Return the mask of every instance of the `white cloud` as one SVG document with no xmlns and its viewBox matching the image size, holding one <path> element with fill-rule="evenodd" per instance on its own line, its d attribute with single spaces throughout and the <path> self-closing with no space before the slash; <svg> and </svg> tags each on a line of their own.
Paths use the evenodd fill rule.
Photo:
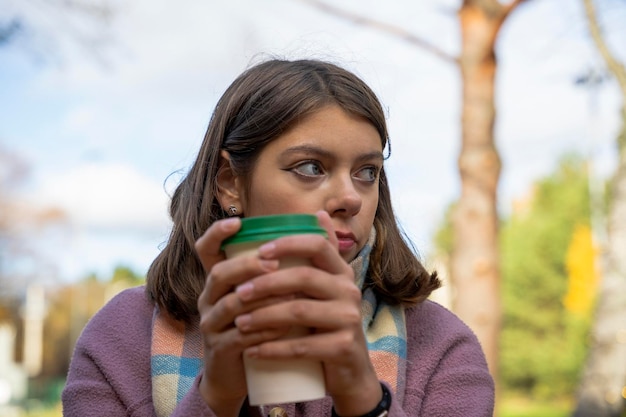
<svg viewBox="0 0 626 417">
<path fill-rule="evenodd" d="M 80 108 L 69 111 L 66 117 L 65 123 L 68 130 L 81 134 L 82 134 L 89 130 L 89 128 L 94 126 L 94 122 L 96 118 L 94 110 L 90 108 L 86 107 L 80 107 Z"/>
<path fill-rule="evenodd" d="M 168 198 L 162 186 L 138 172 L 131 167 L 119 164 L 90 163 L 70 167 L 65 171 L 50 174 L 41 181 L 35 194 L 42 204 L 52 205 L 60 208 L 67 214 L 72 225 L 80 230 L 94 231 L 123 234 L 152 233 L 160 232 L 168 225 L 167 212 Z"/>
</svg>

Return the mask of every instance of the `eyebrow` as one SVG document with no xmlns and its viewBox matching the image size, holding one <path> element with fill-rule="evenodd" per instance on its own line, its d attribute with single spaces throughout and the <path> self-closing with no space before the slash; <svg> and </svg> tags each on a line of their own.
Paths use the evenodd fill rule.
<svg viewBox="0 0 626 417">
<path fill-rule="evenodd" d="M 301 153 L 322 157 L 329 158 L 334 158 L 333 153 L 325 149 L 316 146 L 310 145 L 298 145 L 287 149 L 282 153 L 286 155 Z M 362 161 L 377 160 L 384 161 L 384 157 L 382 153 L 383 152 L 375 151 L 359 154 L 356 161 Z"/>
</svg>

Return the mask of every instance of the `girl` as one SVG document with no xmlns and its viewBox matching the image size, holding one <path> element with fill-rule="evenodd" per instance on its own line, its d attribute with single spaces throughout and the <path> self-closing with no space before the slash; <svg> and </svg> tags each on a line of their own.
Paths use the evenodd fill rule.
<svg viewBox="0 0 626 417">
<path fill-rule="evenodd" d="M 436 274 L 426 271 L 399 230 L 393 212 L 384 166 L 388 135 L 382 106 L 370 88 L 355 75 L 331 63 L 312 60 L 269 60 L 247 70 L 232 83 L 217 104 L 195 163 L 174 193 L 170 209 L 173 225 L 169 240 L 148 271 L 146 288 L 135 288 L 118 295 L 90 321 L 77 344 L 63 395 L 64 415 L 71 417 L 100 416 L 211 416 L 228 417 L 278 415 L 300 416 L 487 417 L 493 414 L 494 388 L 480 345 L 471 330 L 449 311 L 426 299 L 440 284 Z M 279 404 L 256 407 L 249 406 L 242 360 L 245 355 L 258 358 L 307 358 L 322 361 L 327 392 L 326 398 L 295 404 Z M 330 237 L 303 235 L 282 238 L 264 245 L 256 256 L 226 260 L 220 248 L 223 241 L 239 231 L 240 218 L 281 213 L 315 213 Z M 309 258 L 311 265 L 278 270 L 278 259 L 289 256 Z M 315 329 L 310 335 L 288 340 L 279 338 L 293 325 Z"/>
</svg>

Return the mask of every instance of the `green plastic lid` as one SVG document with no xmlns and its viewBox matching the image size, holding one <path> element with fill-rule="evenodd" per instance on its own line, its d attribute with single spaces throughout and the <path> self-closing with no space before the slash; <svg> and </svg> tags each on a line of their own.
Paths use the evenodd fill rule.
<svg viewBox="0 0 626 417">
<path fill-rule="evenodd" d="M 222 247 L 233 244 L 261 241 L 267 241 L 290 235 L 303 234 L 319 234 L 327 237 L 327 232 L 319 224 L 315 215 L 309 214 L 283 214 L 279 215 L 273 215 L 243 218 L 241 220 L 241 227 L 237 234 L 230 237 L 223 242 Z"/>
</svg>

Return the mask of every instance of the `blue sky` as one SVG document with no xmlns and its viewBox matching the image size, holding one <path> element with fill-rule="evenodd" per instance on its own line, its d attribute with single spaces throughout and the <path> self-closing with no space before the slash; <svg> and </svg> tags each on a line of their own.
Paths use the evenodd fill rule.
<svg viewBox="0 0 626 417">
<path fill-rule="evenodd" d="M 101 35 L 108 42 L 95 52 L 71 41 L 67 27 L 89 28 L 90 23 L 42 12 L 40 3 L 9 0 L 4 13 L 28 16 L 39 31 L 0 50 L 0 145 L 20 155 L 31 166 L 32 174 L 19 197 L 36 207 L 58 206 L 68 214 L 67 228 L 29 237 L 50 266 L 49 273 L 59 280 L 75 280 L 92 271 L 106 276 L 116 264 L 126 264 L 143 274 L 168 234 L 167 194 L 193 159 L 216 101 L 228 84 L 251 63 L 271 53 L 289 58 L 312 57 L 331 59 L 357 72 L 373 87 L 387 108 L 393 155 L 387 164 L 396 211 L 403 226 L 424 256 L 431 252 L 431 237 L 445 209 L 458 193 L 456 160 L 459 144 L 459 111 L 460 83 L 457 69 L 419 49 L 380 32 L 356 26 L 320 12 L 296 0 L 209 2 L 187 0 L 180 2 L 135 1 L 114 3 L 116 14 Z M 498 44 L 499 68 L 497 86 L 498 117 L 495 135 L 504 164 L 500 186 L 500 208 L 505 216 L 515 198 L 522 198 L 535 179 L 550 172 L 564 153 L 575 150 L 593 155 L 600 175 L 609 175 L 615 164 L 614 146 L 619 98 L 613 80 L 598 88 L 593 115 L 590 111 L 590 92 L 574 84 L 574 79 L 590 68 L 599 68 L 599 60 L 587 36 L 581 1 L 529 0 L 513 13 L 504 26 Z M 456 55 L 459 47 L 455 0 L 391 1 L 387 2 L 347 0 L 335 4 L 405 28 Z M 618 24 L 626 15 L 616 0 L 603 0 L 611 10 L 604 22 L 612 47 L 623 60 L 626 56 L 626 31 Z"/>
</svg>

